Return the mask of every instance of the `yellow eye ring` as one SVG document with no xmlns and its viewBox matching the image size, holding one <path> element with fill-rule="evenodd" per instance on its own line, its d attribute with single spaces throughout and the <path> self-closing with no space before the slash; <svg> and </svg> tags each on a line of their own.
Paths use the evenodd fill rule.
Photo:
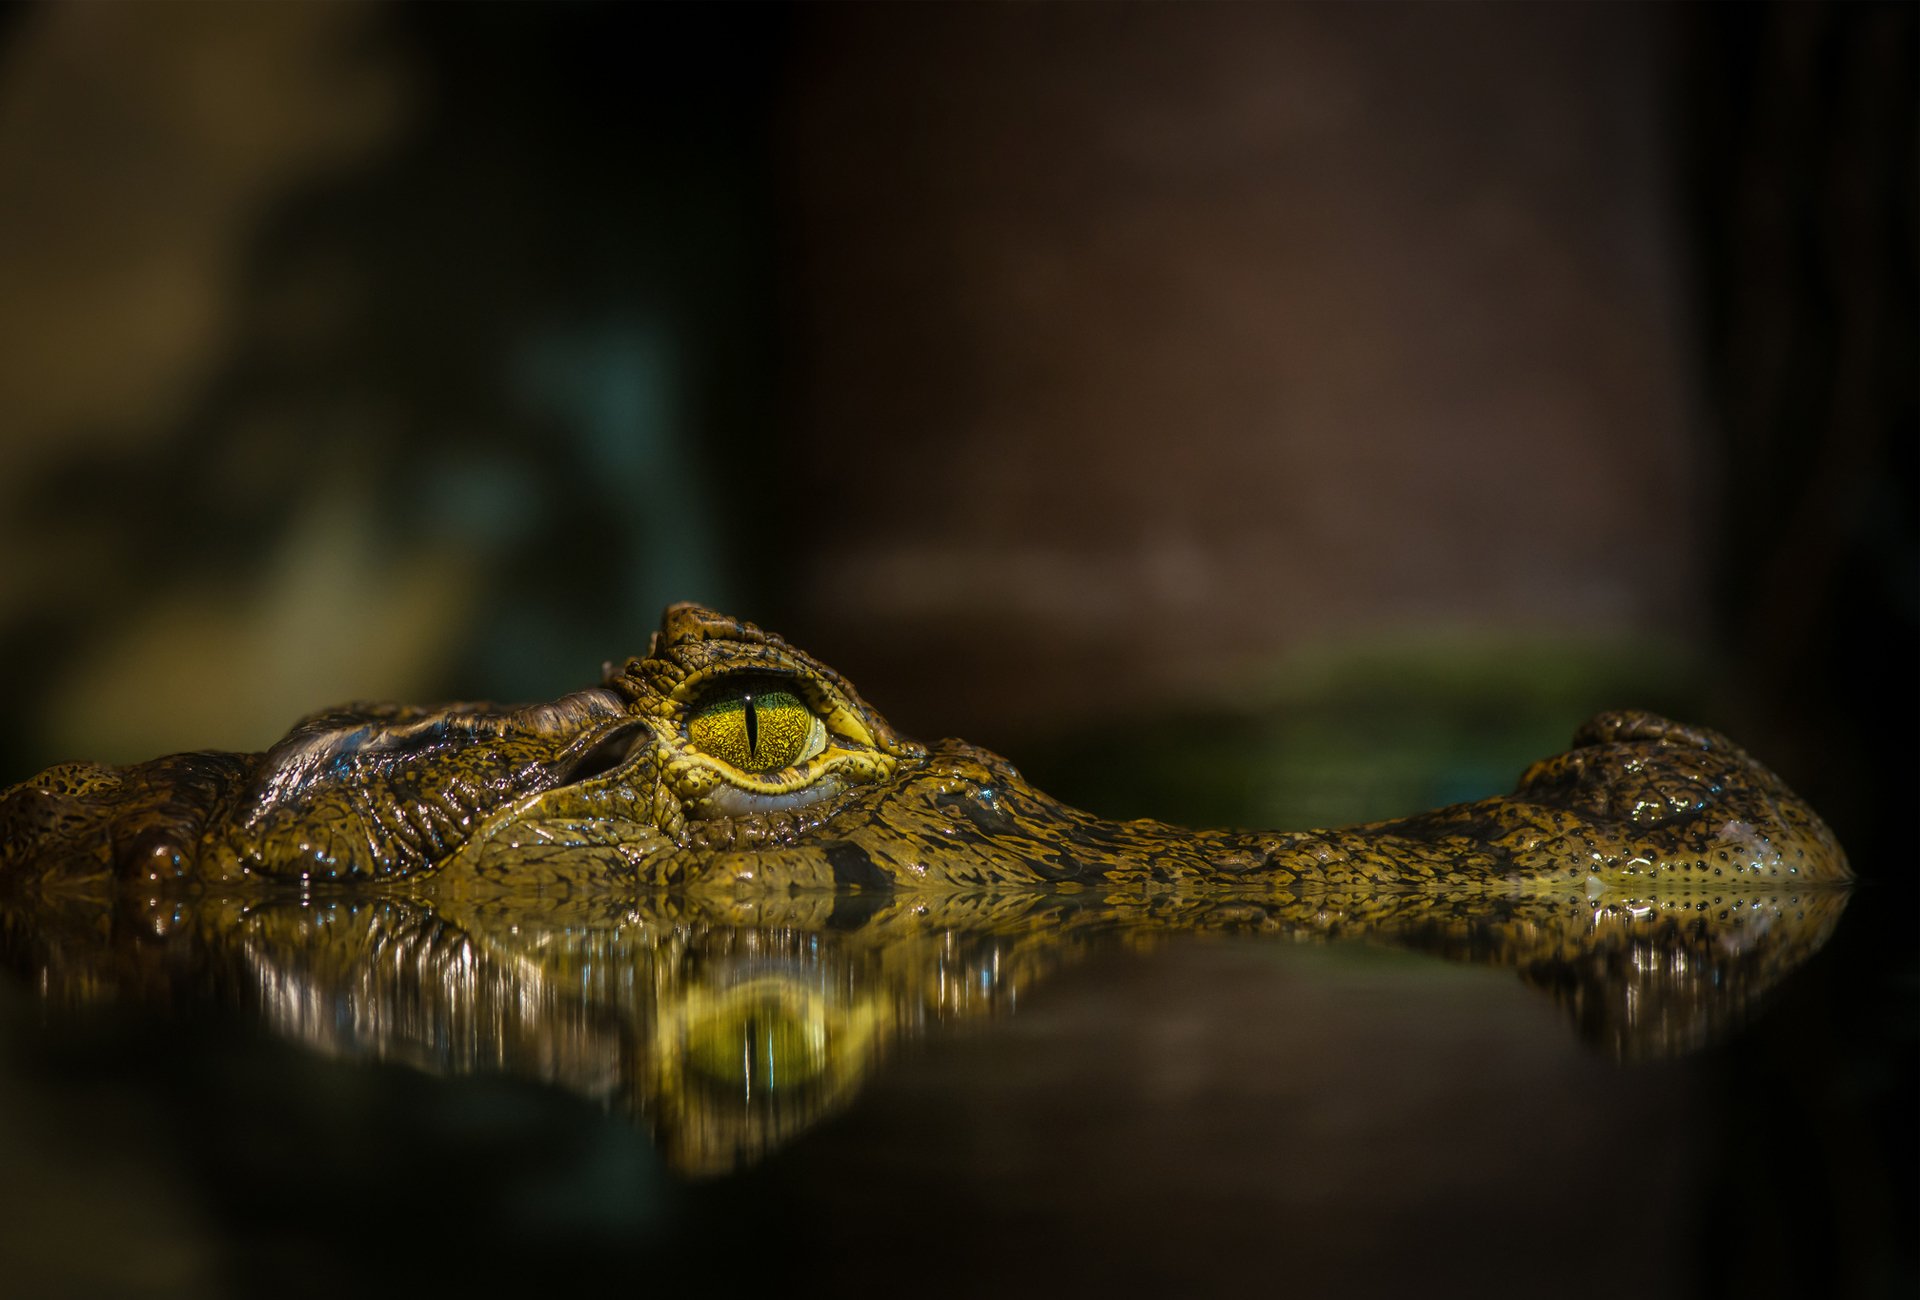
<svg viewBox="0 0 1920 1300">
<path fill-rule="evenodd" d="M 697 706 L 687 721 L 687 737 L 694 747 L 744 773 L 759 775 L 781 771 L 816 755 L 825 747 L 825 725 L 794 691 L 778 680 L 746 680 L 724 683 Z"/>
</svg>

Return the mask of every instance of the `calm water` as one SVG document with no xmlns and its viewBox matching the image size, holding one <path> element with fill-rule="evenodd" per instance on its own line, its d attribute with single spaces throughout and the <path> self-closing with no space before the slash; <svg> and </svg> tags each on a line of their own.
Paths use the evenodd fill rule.
<svg viewBox="0 0 1920 1300">
<path fill-rule="evenodd" d="M 1355 911 L 1305 899 L 1108 905 L 1088 895 L 1010 899 L 798 898 L 773 907 L 390 900 L 118 901 L 0 912 L 7 979 L 0 995 L 0 1233 L 13 1294 L 280 1294 L 693 1287 L 707 1293 L 1586 1295 L 1898 1294 L 1910 1279 L 1912 959 L 1872 888 L 1753 899 L 1380 900 Z"/>
</svg>

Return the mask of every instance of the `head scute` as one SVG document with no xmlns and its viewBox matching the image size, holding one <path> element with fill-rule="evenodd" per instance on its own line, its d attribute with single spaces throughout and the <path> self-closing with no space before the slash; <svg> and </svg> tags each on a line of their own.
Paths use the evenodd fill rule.
<svg viewBox="0 0 1920 1300">
<path fill-rule="evenodd" d="M 649 654 L 669 651 L 677 646 L 715 640 L 747 642 L 780 643 L 778 638 L 743 620 L 733 618 L 707 607 L 692 602 L 682 602 L 667 607 L 663 613 L 660 629 L 649 649 Z"/>
</svg>

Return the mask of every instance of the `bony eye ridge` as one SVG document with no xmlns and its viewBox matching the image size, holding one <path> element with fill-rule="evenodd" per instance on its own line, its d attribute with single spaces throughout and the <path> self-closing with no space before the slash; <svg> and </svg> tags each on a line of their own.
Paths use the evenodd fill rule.
<svg viewBox="0 0 1920 1300">
<path fill-rule="evenodd" d="M 750 682 L 725 686 L 710 695 L 695 708 L 687 723 L 687 737 L 694 747 L 744 773 L 760 775 L 779 772 L 818 754 L 824 746 L 825 726 L 794 690 L 777 682 Z"/>
</svg>

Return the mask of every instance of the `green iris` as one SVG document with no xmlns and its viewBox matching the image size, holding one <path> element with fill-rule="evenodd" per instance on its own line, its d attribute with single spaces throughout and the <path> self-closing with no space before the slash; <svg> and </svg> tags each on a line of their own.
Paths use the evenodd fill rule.
<svg viewBox="0 0 1920 1300">
<path fill-rule="evenodd" d="M 711 1082 L 753 1092 L 769 1091 L 801 1085 L 820 1075 L 829 1065 L 827 1027 L 821 1006 L 787 1006 L 785 998 L 760 996 L 740 999 L 687 1027 L 686 1051 L 689 1066 Z"/>
<path fill-rule="evenodd" d="M 808 757 L 819 723 L 798 695 L 777 685 L 748 684 L 726 688 L 700 705 L 687 723 L 689 740 L 699 749 L 744 772 L 760 774 L 782 770 Z"/>
</svg>

